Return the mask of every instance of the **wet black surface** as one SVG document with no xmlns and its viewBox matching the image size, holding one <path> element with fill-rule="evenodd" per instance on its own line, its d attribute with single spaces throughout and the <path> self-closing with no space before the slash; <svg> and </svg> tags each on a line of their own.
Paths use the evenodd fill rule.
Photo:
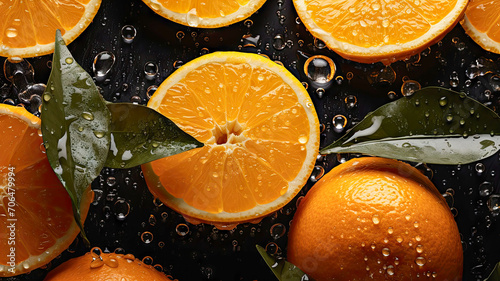
<svg viewBox="0 0 500 281">
<path fill-rule="evenodd" d="M 381 64 L 366 65 L 345 60 L 318 44 L 297 18 L 291 0 L 282 1 L 270 0 L 249 21 L 237 23 L 225 28 L 207 30 L 182 26 L 171 22 L 157 15 L 139 0 L 104 0 L 94 21 L 82 35 L 68 47 L 75 58 L 89 73 L 93 74 L 92 65 L 95 56 L 103 50 L 113 53 L 117 61 L 104 79 L 96 82 L 106 100 L 126 102 L 133 101 L 147 102 L 147 88 L 158 85 L 181 64 L 208 52 L 231 50 L 261 53 L 281 62 L 302 81 L 309 84 L 308 90 L 315 104 L 321 122 L 326 128 L 322 135 L 321 147 L 325 146 L 345 133 L 333 131 L 332 118 L 339 114 L 347 116 L 347 129 L 380 105 L 402 97 L 401 90 L 404 80 L 415 80 L 424 86 L 440 86 L 464 92 L 498 111 L 500 87 L 499 80 L 500 56 L 484 51 L 467 36 L 459 25 L 440 42 L 419 56 L 391 65 L 396 74 L 394 81 L 371 82 L 383 79 L 375 74 L 386 68 Z M 154 200 L 147 188 L 139 168 L 127 170 L 105 169 L 92 186 L 97 191 L 97 200 L 91 207 L 85 228 L 92 245 L 109 252 L 119 248 L 140 258 L 149 257 L 144 262 L 161 265 L 165 273 L 181 280 L 276 280 L 258 254 L 255 245 L 272 247 L 274 242 L 278 247 L 277 254 L 286 256 L 287 231 L 283 236 L 271 236 L 271 226 L 280 223 L 288 229 L 296 207 L 295 199 L 274 215 L 266 218 L 258 225 L 244 224 L 231 231 L 220 231 L 209 225 L 187 225 L 182 217 Z M 490 196 L 479 191 L 491 182 L 491 194 L 500 194 L 500 168 L 498 154 L 480 162 L 461 166 L 429 165 L 431 178 L 441 193 L 453 193 L 453 206 L 464 246 L 464 280 L 483 280 L 500 259 L 500 219 L 486 206 Z M 330 57 L 337 65 L 336 79 L 326 88 L 322 98 L 318 97 L 315 85 L 309 81 L 302 71 L 305 59 L 298 51 L 311 55 L 321 54 Z M 89 250 L 76 240 L 73 246 L 45 268 L 36 270 L 29 274 L 4 280 L 43 280 L 47 271 L 68 259 L 82 254 Z M 45 83 L 48 79 L 51 56 L 29 59 L 35 70 L 35 83 Z M 468 78 L 478 58 L 488 65 L 489 72 L 474 78 Z M 121 31 L 124 25 L 133 25 L 138 32 L 130 44 L 123 41 Z M 334 154 L 317 163 L 327 171 L 339 163 Z M 144 72 L 146 62 L 152 62 L 158 66 L 158 72 L 151 81 Z M 284 50 L 277 50 L 273 45 L 275 35 L 281 35 L 285 44 Z M 356 96 L 357 104 L 352 108 L 346 104 L 345 98 L 351 95 Z M 6 97 L 19 104 L 14 90 Z M 309 183 L 298 196 L 303 196 L 313 183 Z M 242 46 L 257 41 L 255 36 L 259 36 L 256 46 Z M 251 35 L 251 39 L 243 40 L 244 35 Z M 8 85 L 8 81 L 2 75 L 1 80 Z"/>
</svg>

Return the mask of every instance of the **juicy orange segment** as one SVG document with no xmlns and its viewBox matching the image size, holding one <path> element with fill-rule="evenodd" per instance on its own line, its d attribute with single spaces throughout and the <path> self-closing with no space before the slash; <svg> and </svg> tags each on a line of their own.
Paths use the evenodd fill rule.
<svg viewBox="0 0 500 281">
<path fill-rule="evenodd" d="M 498 12 L 500 9 L 500 2 L 492 0 L 471 0 L 467 8 L 465 16 L 461 23 L 468 35 L 478 44 L 483 48 L 488 51 L 500 54 L 500 16 Z"/>
<path fill-rule="evenodd" d="M 73 41 L 90 23 L 93 19 L 100 5 L 101 0 L 38 0 L 36 1 L 15 1 L 15 3 L 0 5 L 0 13 L 4 18 L 0 24 L 0 56 L 9 57 L 30 57 L 43 55 L 53 52 L 54 48 L 55 29 L 60 29 L 64 39 L 67 44 Z"/>
<path fill-rule="evenodd" d="M 194 27 L 207 28 L 212 28 L 226 26 L 244 19 L 248 17 L 260 8 L 267 0 L 180 0 L 143 0 L 147 5 L 157 13 L 164 17 L 180 24 Z"/>
<path fill-rule="evenodd" d="M 148 105 L 168 117 L 181 128 L 205 144 L 204 147 L 155 161 L 142 166 L 151 192 L 173 209 L 187 216 L 214 223 L 236 223 L 259 218 L 278 209 L 294 197 L 307 180 L 313 168 L 319 145 L 319 123 L 312 102 L 302 85 L 284 68 L 258 55 L 232 52 L 222 52 L 203 56 L 182 67 L 164 82 L 155 93 Z"/>
<path fill-rule="evenodd" d="M 312 34 L 325 42 L 327 46 L 346 58 L 360 62 L 369 63 L 380 61 L 388 63 L 416 54 L 439 40 L 457 23 L 466 8 L 468 0 L 436 0 L 403 1 L 395 0 L 328 0 L 324 1 L 310 0 L 293 0 L 294 4 L 302 21 Z"/>
<path fill-rule="evenodd" d="M 0 105 L 0 133 L 2 137 L 0 143 L 0 170 L 0 276 L 5 277 L 25 273 L 44 265 L 52 260 L 68 247 L 79 233 L 79 229 L 74 221 L 71 201 L 69 196 L 50 166 L 45 154 L 42 144 L 43 140 L 39 134 L 40 120 L 29 113 L 23 108 L 4 105 Z M 82 202 L 82 216 L 84 220 L 92 198 L 92 193 L 89 189 Z M 15 248 L 14 260 L 7 256 L 11 253 L 11 247 Z M 12 228 L 6 228 L 13 224 Z"/>
</svg>

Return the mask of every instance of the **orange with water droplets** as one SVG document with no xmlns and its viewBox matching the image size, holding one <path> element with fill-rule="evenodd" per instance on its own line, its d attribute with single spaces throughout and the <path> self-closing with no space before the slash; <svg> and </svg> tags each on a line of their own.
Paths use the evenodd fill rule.
<svg viewBox="0 0 500 281">
<path fill-rule="evenodd" d="M 443 38 L 458 22 L 463 16 L 468 0 L 349 0 L 292 0 L 301 20 L 313 36 L 322 40 L 331 49 L 345 58 L 359 62 L 368 63 L 382 62 L 388 64 L 417 54 Z"/>
<path fill-rule="evenodd" d="M 284 206 L 296 195 L 307 181 L 313 169 L 319 146 L 319 122 L 312 102 L 307 92 L 299 81 L 283 67 L 259 55 L 235 52 L 219 52 L 200 57 L 183 66 L 162 83 L 147 105 L 160 112 L 205 145 L 199 148 L 149 163 L 142 166 L 147 184 L 151 192 L 168 206 L 186 217 L 191 223 L 208 222 L 220 227 L 230 228 L 241 222 L 256 221 Z"/>
<path fill-rule="evenodd" d="M 55 33 L 57 29 L 60 29 L 64 40 L 68 44 L 78 37 L 87 27 L 91 23 L 99 8 L 101 0 L 34 0 L 29 1 L 4 1 L 0 2 L 0 13 L 2 17 L 0 24 L 0 56 L 9 57 L 29 57 L 40 56 L 54 52 Z"/>
<path fill-rule="evenodd" d="M 79 229 L 74 220 L 71 199 L 50 166 L 43 147 L 40 129 L 40 119 L 28 112 L 24 108 L 0 104 L 0 153 L 0 277 L 6 277 L 25 273 L 42 266 L 48 263 L 67 249 L 79 233 Z M 82 221 L 84 221 L 88 211 L 93 194 L 90 189 L 83 195 L 81 206 Z"/>
<path fill-rule="evenodd" d="M 255 13 L 267 0 L 179 0 L 144 0 L 142 1 L 158 14 L 177 23 L 192 27 L 205 28 L 214 28 L 226 26 L 245 19 Z"/>
<path fill-rule="evenodd" d="M 43 281 L 100 281 L 104 280 L 109 281 L 177 281 L 155 269 L 153 266 L 145 264 L 130 254 L 125 255 L 113 253 L 103 253 L 97 254 L 93 252 L 89 252 L 82 256 L 71 259 L 65 262 L 50 272 Z"/>
<path fill-rule="evenodd" d="M 336 167 L 316 183 L 301 202 L 294 217 L 289 231 L 287 253 L 287 259 L 317 281 L 328 280 L 417 280 L 421 279 L 457 281 L 462 280 L 463 254 L 459 232 L 450 209 L 442 196 L 430 180 L 413 167 L 405 163 L 396 160 L 373 157 L 365 157 L 351 160 Z"/>
<path fill-rule="evenodd" d="M 464 18 L 461 23 L 467 34 L 478 44 L 483 48 L 488 51 L 500 54 L 500 18 L 498 14 L 500 10 L 500 1 L 496 0 L 471 0 L 467 8 Z"/>
</svg>

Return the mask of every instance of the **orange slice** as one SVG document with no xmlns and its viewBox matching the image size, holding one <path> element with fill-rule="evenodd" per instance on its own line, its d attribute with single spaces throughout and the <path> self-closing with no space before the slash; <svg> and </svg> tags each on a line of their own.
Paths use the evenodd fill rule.
<svg viewBox="0 0 500 281">
<path fill-rule="evenodd" d="M 471 0 L 467 8 L 464 18 L 461 23 L 467 34 L 478 44 L 484 49 L 488 51 L 500 54 L 500 1 L 494 0 Z"/>
<path fill-rule="evenodd" d="M 32 115 L 23 108 L 0 104 L 0 152 L 0 217 L 0 276 L 4 277 L 16 275 L 28 272 L 46 264 L 63 252 L 73 241 L 79 233 L 79 229 L 74 220 L 71 201 L 69 196 L 50 166 L 44 151 L 40 134 L 40 119 Z M 89 189 L 82 202 L 82 217 L 84 221 L 92 199 L 92 191 Z"/>
<path fill-rule="evenodd" d="M 206 28 L 213 28 L 226 26 L 245 19 L 254 13 L 264 4 L 266 0 L 180 0 L 143 0 L 143 2 L 160 15 L 168 19 L 180 24 L 193 27 Z"/>
<path fill-rule="evenodd" d="M 234 226 L 239 223 L 258 219 L 281 208 L 295 196 L 306 182 L 313 169 L 319 146 L 319 122 L 312 102 L 307 92 L 298 80 L 283 67 L 259 55 L 234 52 L 218 52 L 195 59 L 178 70 L 162 83 L 147 105 L 167 116 L 182 129 L 206 145 L 205 146 L 143 165 L 143 169 L 148 186 L 152 193 L 171 208 L 182 214 L 194 223 L 203 222 L 212 223 L 219 227 Z"/>
<path fill-rule="evenodd" d="M 29 57 L 40 56 L 54 52 L 55 32 L 59 28 L 67 45 L 78 37 L 92 21 L 98 10 L 101 0 L 37 0 L 35 1 L 10 1 L 8 3 L 0 3 L 0 13 L 3 18 L 0 24 L 0 56 L 9 57 Z"/>
<path fill-rule="evenodd" d="M 345 58 L 364 63 L 372 63 L 381 61 L 387 64 L 417 54 L 438 41 L 459 22 L 469 0 L 347 0 L 292 0 L 302 21 L 312 35 L 324 41 L 327 46 Z"/>
</svg>

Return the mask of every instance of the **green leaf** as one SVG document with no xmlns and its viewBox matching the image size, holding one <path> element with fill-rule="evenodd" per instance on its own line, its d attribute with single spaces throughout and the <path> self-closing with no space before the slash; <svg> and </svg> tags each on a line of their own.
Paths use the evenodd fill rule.
<svg viewBox="0 0 500 281">
<path fill-rule="evenodd" d="M 82 235 L 86 240 L 81 219 L 80 208 L 83 195 L 91 183 L 99 174 L 104 165 L 110 145 L 109 127 L 110 123 L 110 114 L 90 75 L 78 65 L 67 48 L 58 29 L 56 33 L 55 51 L 52 62 L 52 69 L 49 79 L 47 88 L 43 96 L 42 112 L 41 116 L 43 137 L 49 163 L 68 192 L 73 204 L 73 212 L 77 223 L 82 231 Z"/>
<path fill-rule="evenodd" d="M 500 262 L 498 263 L 497 263 L 490 275 L 484 280 L 486 281 L 500 281 Z"/>
<path fill-rule="evenodd" d="M 279 281 L 299 281 L 314 280 L 309 277 L 296 266 L 289 262 L 283 259 L 277 259 L 271 256 L 267 253 L 263 247 L 256 245 L 258 251 L 266 263 L 275 275 Z"/>
<path fill-rule="evenodd" d="M 105 166 L 113 168 L 129 168 L 198 147 L 203 146 L 202 144 L 179 128 L 171 121 L 163 115 L 148 107 L 140 105 L 127 103 L 109 103 L 107 106 L 111 113 L 112 118 L 110 130 L 111 132 L 111 146 Z"/>
<path fill-rule="evenodd" d="M 464 164 L 474 162 L 488 157 L 496 153 L 500 148 L 500 117 L 494 112 L 475 100 L 468 97 L 464 94 L 437 87 L 429 87 L 421 90 L 410 97 L 406 97 L 387 104 L 370 113 L 344 136 L 319 152 L 323 154 L 336 153 L 362 153 L 371 155 L 410 161 L 440 164 Z"/>
</svg>

